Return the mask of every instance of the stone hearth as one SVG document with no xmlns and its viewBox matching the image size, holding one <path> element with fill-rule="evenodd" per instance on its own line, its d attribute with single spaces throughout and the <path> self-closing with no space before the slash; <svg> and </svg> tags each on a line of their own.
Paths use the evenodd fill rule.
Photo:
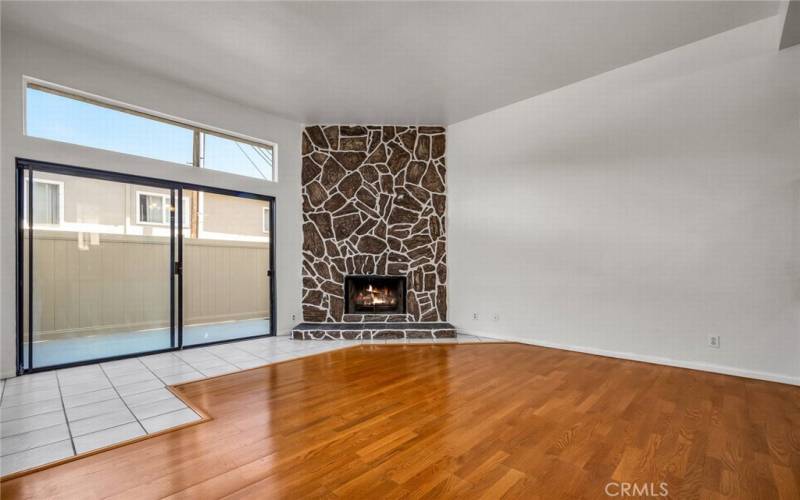
<svg viewBox="0 0 800 500">
<path fill-rule="evenodd" d="M 365 323 L 301 323 L 292 329 L 292 338 L 296 340 L 351 340 L 404 339 L 425 339 L 456 338 L 456 330 L 453 325 L 443 322 L 416 322 L 394 323 L 387 322 L 375 323 L 369 322 Z"/>
</svg>

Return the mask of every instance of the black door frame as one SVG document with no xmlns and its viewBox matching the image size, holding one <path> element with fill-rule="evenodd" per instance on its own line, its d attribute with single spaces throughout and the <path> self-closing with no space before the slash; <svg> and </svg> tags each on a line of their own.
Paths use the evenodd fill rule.
<svg viewBox="0 0 800 500">
<path fill-rule="evenodd" d="M 225 343 L 257 338 L 275 336 L 277 331 L 275 284 L 275 218 L 276 199 L 272 196 L 177 181 L 173 181 L 138 175 L 121 173 L 22 158 L 16 158 L 16 208 L 15 227 L 17 234 L 16 259 L 17 375 L 84 365 Z M 32 220 L 33 208 L 33 175 L 36 171 L 136 184 L 169 189 L 172 206 L 177 206 L 177 221 L 174 212 L 170 212 L 170 257 L 172 269 L 170 275 L 170 322 L 171 348 L 133 353 L 33 368 L 33 354 L 32 335 L 29 331 L 28 368 L 24 364 L 24 304 L 28 303 L 28 330 L 33 326 L 33 287 L 31 286 L 33 273 L 33 223 L 30 229 L 31 240 L 27 248 L 28 280 L 27 298 L 24 285 L 25 253 L 24 203 L 25 175 L 28 171 L 28 212 Z M 217 341 L 187 346 L 183 346 L 183 233 L 182 229 L 183 203 L 175 203 L 175 197 L 181 201 L 184 189 L 265 201 L 269 204 L 270 227 L 269 240 L 269 269 L 267 274 L 269 294 L 270 330 L 268 334 Z M 177 301 L 174 281 L 177 275 Z M 181 227 L 176 236 L 176 224 Z"/>
</svg>

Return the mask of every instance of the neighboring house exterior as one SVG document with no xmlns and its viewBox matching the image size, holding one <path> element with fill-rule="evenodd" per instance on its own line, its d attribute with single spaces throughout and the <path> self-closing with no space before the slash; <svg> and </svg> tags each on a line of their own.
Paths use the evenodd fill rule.
<svg viewBox="0 0 800 500">
<path fill-rule="evenodd" d="M 37 172 L 34 176 L 34 230 L 80 231 L 104 234 L 123 234 L 157 236 L 169 236 L 170 190 L 79 177 Z M 269 242 L 269 207 L 264 201 L 193 191 L 183 191 L 184 238 Z"/>
<path fill-rule="evenodd" d="M 88 178 L 36 172 L 34 176 L 33 217 L 34 281 L 35 285 L 34 336 L 77 335 L 160 328 L 169 326 L 171 268 L 170 247 L 170 190 Z M 263 201 L 201 192 L 183 191 L 184 321 L 187 325 L 268 317 L 269 308 L 269 205 Z M 28 216 L 26 207 L 24 218 L 26 229 Z"/>
</svg>

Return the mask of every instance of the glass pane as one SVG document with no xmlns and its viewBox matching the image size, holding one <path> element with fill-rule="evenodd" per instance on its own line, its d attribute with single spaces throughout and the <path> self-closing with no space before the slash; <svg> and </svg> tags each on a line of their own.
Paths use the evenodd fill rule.
<svg viewBox="0 0 800 500">
<path fill-rule="evenodd" d="M 58 223 L 45 226 L 33 225 L 32 331 L 34 368 L 169 348 L 172 344 L 170 290 L 171 271 L 170 226 L 143 226 L 136 224 L 137 191 L 154 188 L 124 183 L 34 171 L 34 185 L 54 185 L 63 190 L 63 213 L 57 217 Z M 53 190 L 34 188 L 33 221 L 52 220 L 52 205 L 36 199 Z"/>
<path fill-rule="evenodd" d="M 139 221 L 143 223 L 158 224 L 165 224 L 168 222 L 165 214 L 165 207 L 169 202 L 164 196 L 158 195 L 150 195 L 139 193 L 139 208 L 140 216 Z"/>
<path fill-rule="evenodd" d="M 23 231 L 22 260 L 22 266 L 23 296 L 22 301 L 23 349 L 23 369 L 30 369 L 29 360 L 30 332 L 29 325 L 29 306 L 28 293 L 30 288 L 29 273 L 29 253 L 31 232 L 30 227 L 27 223 L 28 199 L 28 180 L 26 176 L 23 182 L 23 197 L 25 220 L 22 225 Z"/>
<path fill-rule="evenodd" d="M 215 170 L 273 181 L 273 153 L 272 148 L 265 146 L 258 146 L 207 133 L 202 133 L 202 167 Z"/>
<path fill-rule="evenodd" d="M 184 220 L 189 220 L 189 226 L 183 230 L 183 315 L 183 338 L 184 346 L 263 335 L 270 333 L 269 262 L 270 234 L 264 231 L 263 214 L 269 207 L 269 202 L 204 192 L 184 191 L 184 196 L 189 198 L 189 210 L 184 215 Z"/>
<path fill-rule="evenodd" d="M 60 200 L 60 186 L 57 184 L 41 182 L 34 182 L 34 225 L 45 224 L 51 225 L 59 223 L 60 217 L 60 208 L 59 204 Z"/>
<path fill-rule="evenodd" d="M 76 99 L 28 87 L 26 97 L 26 131 L 27 135 L 155 159 L 188 165 L 192 165 L 193 151 L 193 130 L 136 115 L 100 106 Z"/>
</svg>

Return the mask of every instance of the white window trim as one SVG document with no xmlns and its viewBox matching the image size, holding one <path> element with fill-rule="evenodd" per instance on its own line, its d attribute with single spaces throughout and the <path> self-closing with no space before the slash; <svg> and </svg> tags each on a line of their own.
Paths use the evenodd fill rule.
<svg viewBox="0 0 800 500">
<path fill-rule="evenodd" d="M 198 205 L 197 209 L 198 213 L 197 230 L 197 239 L 203 238 L 205 231 L 204 227 L 205 225 L 204 219 L 205 219 L 204 207 L 205 207 L 205 191 L 194 191 L 199 195 L 197 197 L 198 201 Z"/>
<path fill-rule="evenodd" d="M 169 226 L 169 208 L 171 207 L 170 202 L 170 195 L 161 193 L 142 191 L 136 191 L 135 203 L 136 221 L 137 225 L 158 226 Z M 141 196 L 148 196 L 161 197 L 163 201 L 162 208 L 162 217 L 165 222 L 150 222 L 141 220 Z"/>
<path fill-rule="evenodd" d="M 169 218 L 169 214 L 172 207 L 170 203 L 170 194 L 136 190 L 135 203 L 136 225 L 165 227 L 170 225 Z M 142 221 L 140 208 L 141 196 L 148 196 L 161 197 L 163 200 L 163 210 L 162 208 L 164 222 L 152 222 Z M 190 227 L 190 220 L 184 212 L 183 217 L 183 228 Z M 190 198 L 186 196 L 182 198 L 184 210 L 190 202 Z"/>
<path fill-rule="evenodd" d="M 59 220 L 56 224 L 44 223 L 35 223 L 34 226 L 41 228 L 57 228 L 63 226 L 64 222 L 64 182 L 55 180 L 45 179 L 38 179 L 34 177 L 33 184 L 37 183 L 57 185 L 59 186 L 58 194 L 59 198 L 58 202 L 59 210 Z M 24 227 L 28 228 L 30 227 L 28 217 L 28 207 L 29 203 L 25 202 L 23 209 L 23 221 Z M 28 192 L 29 186 L 29 179 L 27 174 L 24 179 L 24 192 L 30 196 Z"/>
<path fill-rule="evenodd" d="M 187 229 L 191 228 L 191 217 L 187 215 L 187 206 L 190 206 L 191 200 L 189 196 L 182 196 L 182 216 L 183 220 L 182 229 Z"/>
<path fill-rule="evenodd" d="M 269 219 L 269 208 L 270 207 L 266 206 L 262 208 L 262 233 L 267 234 L 269 234 L 269 228 L 268 230 L 269 224 L 268 225 Z"/>
<path fill-rule="evenodd" d="M 149 116 L 151 119 L 172 122 L 176 125 L 214 134 L 232 139 L 272 148 L 272 178 L 265 181 L 275 183 L 279 182 L 278 143 L 239 133 L 187 119 L 178 117 L 121 101 L 108 98 L 26 75 L 22 75 L 22 101 L 23 105 L 22 122 L 23 135 L 27 136 L 27 90 L 30 84 L 46 88 L 58 93 L 70 95 L 74 97 L 92 101 L 100 105 L 116 108 L 120 111 Z M 126 153 L 115 152 L 119 154 L 126 154 L 140 158 L 147 158 Z M 50 139 L 36 138 L 53 142 L 64 142 Z M 98 150 L 109 151 L 89 146 L 80 146 Z M 215 170 L 222 173 L 226 172 Z"/>
</svg>

